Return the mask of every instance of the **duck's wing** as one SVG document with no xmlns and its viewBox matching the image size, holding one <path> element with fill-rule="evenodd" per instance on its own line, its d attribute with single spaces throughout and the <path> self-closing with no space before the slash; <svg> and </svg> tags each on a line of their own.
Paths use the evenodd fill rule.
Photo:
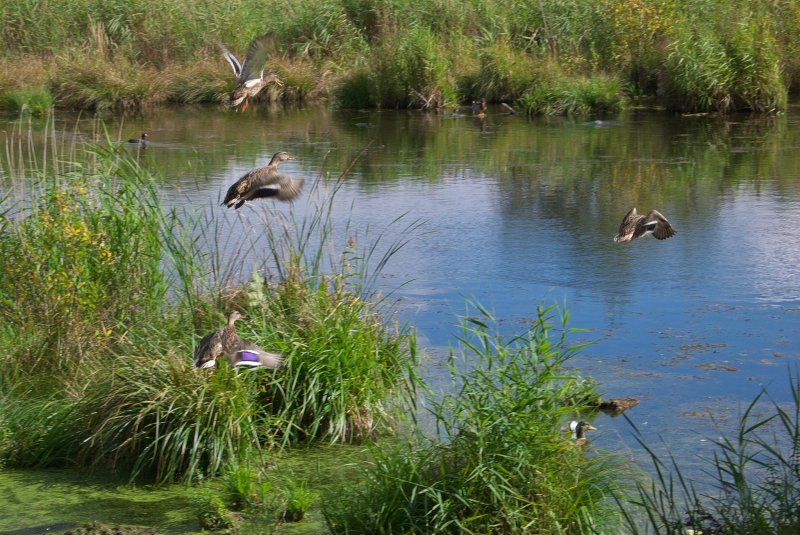
<svg viewBox="0 0 800 535">
<path fill-rule="evenodd" d="M 245 85 L 249 84 L 253 85 L 256 81 L 260 81 L 264 67 L 269 55 L 275 48 L 274 43 L 275 41 L 273 33 L 267 33 L 253 40 L 250 45 L 242 63 L 241 70 L 238 75 L 237 82 Z"/>
<path fill-rule="evenodd" d="M 304 184 L 304 180 L 295 178 L 272 171 L 261 173 L 254 177 L 249 189 L 248 199 L 275 197 L 281 201 L 288 201 L 292 200 L 300 194 Z"/>
<path fill-rule="evenodd" d="M 634 237 L 633 232 L 636 226 L 636 222 L 642 217 L 637 214 L 636 208 L 634 206 L 624 217 L 620 225 L 617 233 L 614 239 L 615 242 L 620 241 L 629 241 Z"/>
<path fill-rule="evenodd" d="M 194 365 L 199 368 L 204 367 L 210 367 L 208 363 L 213 363 L 222 355 L 222 338 L 221 331 L 215 331 L 203 337 L 194 352 Z"/>
<path fill-rule="evenodd" d="M 239 337 L 235 349 L 228 354 L 228 358 L 233 366 L 248 366 L 252 367 L 257 366 L 261 366 L 273 369 L 277 369 L 283 365 L 284 360 L 282 356 L 278 354 L 265 351 L 248 340 Z"/>
<path fill-rule="evenodd" d="M 236 57 L 226 48 L 224 44 L 220 43 L 219 42 L 219 46 L 225 58 L 231 66 L 237 79 L 240 75 L 242 69 L 240 63 Z"/>
<path fill-rule="evenodd" d="M 221 204 L 227 206 L 229 206 L 245 197 L 250 187 L 250 183 L 254 172 L 252 171 L 244 175 L 229 187 Z"/>
<path fill-rule="evenodd" d="M 646 225 L 656 239 L 663 240 L 671 237 L 675 235 L 677 231 L 674 228 L 664 216 L 656 210 L 651 210 L 646 218 Z"/>
</svg>

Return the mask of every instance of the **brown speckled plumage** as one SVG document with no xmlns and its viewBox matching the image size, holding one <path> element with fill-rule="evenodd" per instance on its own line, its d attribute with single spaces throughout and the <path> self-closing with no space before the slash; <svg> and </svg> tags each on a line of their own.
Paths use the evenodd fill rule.
<svg viewBox="0 0 800 535">
<path fill-rule="evenodd" d="M 651 210 L 646 216 L 637 214 L 635 206 L 625 216 L 614 239 L 615 242 L 622 242 L 631 241 L 642 236 L 652 233 L 656 239 L 663 240 L 671 237 L 675 235 L 676 231 L 665 217 L 656 210 Z"/>
<path fill-rule="evenodd" d="M 245 202 L 260 198 L 274 197 L 281 201 L 291 201 L 301 192 L 304 182 L 303 180 L 290 177 L 277 172 L 278 164 L 282 161 L 295 159 L 283 150 L 274 154 L 268 165 L 251 171 L 247 173 L 229 187 L 222 204 L 228 207 L 240 208 Z"/>
<path fill-rule="evenodd" d="M 206 368 L 215 366 L 218 359 L 224 357 L 234 366 L 246 365 L 273 368 L 279 368 L 283 363 L 283 358 L 278 354 L 266 352 L 251 342 L 242 338 L 237 334 L 234 324 L 242 315 L 237 311 L 233 311 L 230 315 L 226 326 L 203 337 L 196 348 L 194 355 L 194 361 L 195 367 Z M 257 356 L 257 360 L 250 363 L 244 362 L 241 352 L 244 351 Z"/>
</svg>

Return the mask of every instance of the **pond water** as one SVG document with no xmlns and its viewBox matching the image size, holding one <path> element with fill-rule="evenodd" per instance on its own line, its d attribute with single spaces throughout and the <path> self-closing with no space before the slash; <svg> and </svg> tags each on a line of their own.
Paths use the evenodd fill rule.
<svg viewBox="0 0 800 535">
<path fill-rule="evenodd" d="M 598 379 L 605 397 L 638 397 L 642 402 L 627 414 L 650 441 L 663 440 L 677 455 L 711 454 L 711 444 L 764 386 L 778 403 L 790 400 L 789 377 L 800 355 L 800 107 L 778 117 L 673 117 L 662 113 L 630 111 L 607 122 L 576 120 L 529 120 L 492 110 L 482 122 L 465 115 L 394 111 L 258 108 L 239 113 L 212 108 L 161 109 L 134 117 L 105 119 L 112 138 L 126 139 L 147 131 L 152 144 L 140 154 L 143 163 L 159 168 L 161 194 L 166 203 L 189 207 L 218 222 L 217 234 L 225 240 L 240 238 L 242 223 L 262 221 L 309 209 L 303 200 L 289 207 L 266 202 L 246 206 L 233 215 L 218 205 L 228 186 L 250 168 L 266 164 L 273 152 L 284 149 L 297 159 L 280 164 L 282 171 L 300 178 L 337 177 L 357 155 L 361 154 L 337 193 L 334 218 L 342 239 L 385 231 L 389 241 L 399 239 L 406 224 L 424 222 L 381 273 L 380 286 L 395 290 L 399 319 L 414 326 L 427 359 L 427 378 L 435 385 L 445 377 L 444 362 L 450 345 L 456 344 L 458 316 L 470 312 L 465 302 L 471 298 L 493 312 L 505 333 L 521 333 L 539 305 L 556 304 L 570 312 L 570 326 L 589 329 L 574 340 L 594 341 L 571 362 L 584 374 Z M 641 213 L 656 208 L 677 228 L 677 236 L 663 242 L 647 237 L 626 245 L 611 241 L 623 216 L 634 205 Z M 617 451 L 630 451 L 635 443 L 625 419 L 600 416 L 594 444 Z M 62 115 L 56 129 L 66 137 L 96 128 L 91 121 Z M 249 263 L 239 271 L 249 279 Z"/>
</svg>

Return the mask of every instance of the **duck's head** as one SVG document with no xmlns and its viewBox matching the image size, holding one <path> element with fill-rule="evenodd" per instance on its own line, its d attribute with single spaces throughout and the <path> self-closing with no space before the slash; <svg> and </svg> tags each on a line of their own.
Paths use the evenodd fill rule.
<svg viewBox="0 0 800 535">
<path fill-rule="evenodd" d="M 237 310 L 233 310 L 229 315 L 228 320 L 228 325 L 232 327 L 237 320 L 242 318 L 242 314 Z"/>
<path fill-rule="evenodd" d="M 279 151 L 274 154 L 271 159 L 270 163 L 273 164 L 288 160 L 294 160 L 295 158 L 284 151 Z"/>
<path fill-rule="evenodd" d="M 262 75 L 262 81 L 265 85 L 269 83 L 274 83 L 279 86 L 281 87 L 284 85 L 283 83 L 277 75 L 273 73 L 271 73 L 265 76 Z"/>
<path fill-rule="evenodd" d="M 570 430 L 574 439 L 580 439 L 585 438 L 585 431 L 591 431 L 596 430 L 596 428 L 589 423 L 584 421 L 578 421 L 574 420 L 570 422 L 569 427 Z"/>
</svg>

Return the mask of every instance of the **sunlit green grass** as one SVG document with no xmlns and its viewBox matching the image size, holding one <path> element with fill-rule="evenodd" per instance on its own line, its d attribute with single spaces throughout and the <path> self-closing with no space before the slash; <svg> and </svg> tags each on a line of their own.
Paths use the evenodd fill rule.
<svg viewBox="0 0 800 535">
<path fill-rule="evenodd" d="M 413 333 L 392 323 L 390 313 L 373 294 L 372 280 L 403 242 L 386 244 L 386 253 L 373 259 L 378 244 L 348 248 L 341 262 L 326 262 L 333 243 L 332 210 L 335 189 L 321 193 L 322 201 L 302 220 L 265 227 L 267 263 L 279 258 L 277 281 L 256 277 L 239 292 L 219 292 L 237 276 L 236 265 L 216 272 L 210 259 L 221 251 L 202 249 L 198 237 L 214 226 L 199 215 L 162 207 L 150 176 L 126 150 L 107 141 L 97 145 L 64 149 L 81 160 L 26 172 L 8 169 L 29 196 L 8 195 L 0 208 L 0 312 L 1 406 L 0 458 L 9 466 L 73 465 L 107 467 L 136 479 L 191 482 L 220 473 L 241 458 L 258 458 L 263 451 L 304 441 L 361 441 L 389 425 L 394 404 L 407 404 L 414 395 L 416 358 Z M 194 370 L 191 353 L 200 337 L 224 324 L 224 318 L 234 307 L 245 313 L 238 329 L 250 340 L 286 356 L 286 366 L 278 371 L 256 370 L 242 373 L 222 364 L 216 370 Z"/>
<path fill-rule="evenodd" d="M 800 84 L 800 8 L 791 0 L 731 2 L 727 0 L 682 0 L 575 2 L 548 0 L 518 4 L 485 0 L 440 2 L 424 9 L 412 1 L 364 0 L 262 1 L 243 0 L 234 4 L 201 2 L 109 2 L 102 13 L 93 12 L 88 4 L 54 0 L 43 6 L 19 0 L 4 3 L 5 24 L 0 27 L 5 74 L 0 75 L 0 91 L 45 86 L 59 105 L 96 109 L 140 107 L 166 102 L 217 102 L 234 80 L 217 49 L 219 40 L 241 57 L 253 37 L 272 31 L 277 44 L 267 66 L 286 82 L 282 90 L 264 92 L 260 99 L 328 100 L 339 106 L 403 108 L 449 107 L 483 97 L 491 102 L 516 101 L 527 94 L 527 107 L 537 114 L 602 113 L 631 97 L 683 112 L 750 110 L 770 113 L 786 109 L 788 90 Z M 587 88 L 605 79 L 614 81 L 593 90 Z"/>
</svg>

